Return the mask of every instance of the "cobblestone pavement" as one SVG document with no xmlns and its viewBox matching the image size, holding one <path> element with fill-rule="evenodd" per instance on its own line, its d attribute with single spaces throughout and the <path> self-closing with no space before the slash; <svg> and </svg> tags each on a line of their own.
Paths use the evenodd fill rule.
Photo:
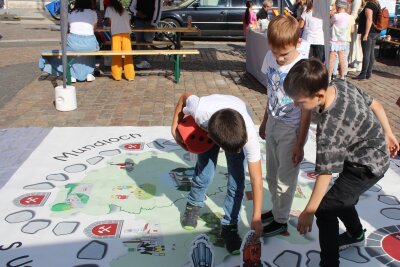
<svg viewBox="0 0 400 267">
<path fill-rule="evenodd" d="M 0 53 L 2 60 L 0 64 L 0 73 L 8 72 L 7 76 L 1 75 L 0 91 L 7 101 L 0 102 L 0 128 L 17 127 L 90 126 L 125 125 L 151 126 L 156 125 L 169 125 L 174 107 L 182 92 L 187 91 L 200 95 L 215 93 L 230 94 L 235 95 L 245 100 L 252 110 L 255 116 L 255 122 L 260 124 L 263 114 L 266 100 L 265 89 L 254 78 L 245 72 L 245 51 L 243 42 L 210 42 L 197 44 L 200 48 L 200 55 L 190 55 L 182 60 L 182 77 L 179 85 L 173 82 L 172 68 L 173 64 L 164 56 L 150 57 L 153 67 L 152 71 L 138 71 L 134 82 L 118 81 L 111 80 L 108 69 L 105 75 L 90 83 L 85 82 L 74 84 L 77 90 L 78 110 L 69 112 L 57 112 L 54 107 L 54 85 L 61 85 L 61 80 L 54 77 L 42 78 L 35 66 L 40 51 L 44 49 L 58 48 L 58 44 L 54 42 L 17 43 L 26 47 L 10 46 L 11 42 L 6 43 L 0 42 Z M 382 63 L 378 61 L 371 80 L 363 81 L 349 81 L 356 84 L 383 103 L 395 132 L 400 136 L 400 109 L 395 103 L 400 94 L 398 85 L 400 81 L 400 67 L 388 62 Z M 25 37 L 30 30 L 23 25 L 12 24 L 4 27 L 5 32 L 21 32 Z M 56 38 L 59 33 L 47 30 L 39 30 L 41 38 Z M 10 91 L 10 87 L 20 87 Z M 30 66 L 25 69 L 20 66 Z M 6 33 L 4 40 L 8 38 Z"/>
<path fill-rule="evenodd" d="M 243 42 L 196 42 L 195 47 L 200 49 L 200 55 L 190 55 L 182 60 L 182 76 L 179 85 L 173 82 L 173 63 L 163 56 L 150 57 L 153 67 L 152 71 L 138 71 L 134 82 L 112 80 L 108 69 L 93 82 L 76 83 L 78 109 L 70 112 L 59 112 L 54 109 L 54 87 L 63 83 L 59 78 L 41 76 L 36 66 L 40 51 L 59 47 L 59 32 L 49 30 L 50 24 L 8 23 L 0 21 L 0 33 L 4 36 L 0 43 L 0 128 L 38 127 L 36 132 L 35 128 L 26 129 L 26 133 L 33 131 L 32 136 L 37 136 L 38 144 L 45 135 L 49 128 L 56 126 L 119 126 L 126 125 L 143 126 L 170 125 L 174 107 L 181 94 L 186 91 L 201 95 L 216 93 L 235 95 L 243 99 L 253 112 L 255 123 L 259 124 L 263 116 L 266 100 L 266 89 L 245 71 L 245 51 Z M 372 78 L 365 81 L 349 81 L 355 84 L 380 101 L 384 106 L 395 134 L 400 138 L 400 109 L 395 103 L 400 96 L 400 66 L 392 58 L 376 62 Z M 6 175 L 4 163 L 0 168 L 0 181 L 3 175 L 10 176 L 8 171 Z M 25 156 L 19 155 L 13 158 L 19 158 L 22 163 Z M 9 135 L 3 134 L 0 138 L 4 140 Z M 6 151 L 2 146 L 0 155 Z M 22 154 L 27 155 L 26 149 Z M 22 133 L 21 141 L 25 137 Z"/>
</svg>

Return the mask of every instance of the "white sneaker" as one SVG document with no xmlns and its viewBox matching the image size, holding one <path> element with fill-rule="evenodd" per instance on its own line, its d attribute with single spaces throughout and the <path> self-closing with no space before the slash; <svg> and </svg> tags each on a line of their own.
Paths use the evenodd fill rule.
<svg viewBox="0 0 400 267">
<path fill-rule="evenodd" d="M 140 69 L 150 69 L 151 67 L 150 63 L 146 61 L 143 61 L 138 64 L 136 64 L 136 67 Z"/>
<path fill-rule="evenodd" d="M 86 80 L 86 81 L 90 82 L 95 80 L 95 78 L 92 74 L 88 74 Z"/>
<path fill-rule="evenodd" d="M 75 78 L 71 76 L 71 83 L 76 83 L 77 82 L 76 78 Z"/>
<path fill-rule="evenodd" d="M 347 71 L 350 72 L 355 72 L 358 70 L 354 67 L 348 67 Z"/>
</svg>

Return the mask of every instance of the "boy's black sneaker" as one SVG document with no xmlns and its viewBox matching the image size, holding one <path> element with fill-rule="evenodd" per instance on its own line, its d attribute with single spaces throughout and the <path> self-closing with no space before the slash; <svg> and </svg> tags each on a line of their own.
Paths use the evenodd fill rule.
<svg viewBox="0 0 400 267">
<path fill-rule="evenodd" d="M 351 236 L 351 234 L 347 232 L 345 232 L 339 235 L 339 250 L 343 250 L 351 246 L 364 246 L 365 236 L 364 232 L 365 234 L 366 229 L 363 229 L 362 234 L 357 237 L 356 238 Z"/>
<path fill-rule="evenodd" d="M 269 237 L 274 236 L 281 233 L 287 232 L 287 223 L 279 223 L 275 221 L 272 221 L 271 223 L 266 226 L 264 226 L 263 231 L 265 237 Z"/>
<path fill-rule="evenodd" d="M 221 231 L 220 235 L 221 237 L 224 241 L 225 242 L 225 246 L 229 253 L 233 255 L 237 255 L 240 254 L 240 249 L 242 242 L 242 240 L 238 233 L 238 228 L 236 224 L 234 225 L 221 225 Z"/>
<path fill-rule="evenodd" d="M 274 219 L 272 212 L 272 210 L 271 210 L 267 212 L 262 214 L 261 217 L 262 224 L 265 226 L 266 225 L 271 223 Z"/>
<path fill-rule="evenodd" d="M 194 230 L 197 226 L 197 222 L 200 212 L 200 207 L 198 206 L 193 205 L 189 203 L 187 203 L 185 211 L 183 216 L 181 222 L 182 227 L 186 230 Z"/>
</svg>

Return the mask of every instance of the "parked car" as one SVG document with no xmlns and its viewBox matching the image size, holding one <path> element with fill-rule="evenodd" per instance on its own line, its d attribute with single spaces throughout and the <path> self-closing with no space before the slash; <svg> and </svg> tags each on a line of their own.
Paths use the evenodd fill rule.
<svg viewBox="0 0 400 267">
<path fill-rule="evenodd" d="M 244 0 L 186 0 L 176 7 L 163 10 L 161 20 L 168 23 L 173 27 L 187 27 L 187 19 L 190 15 L 192 18 L 192 25 L 200 29 L 201 31 L 201 36 L 243 36 L 242 15 L 246 9 Z M 261 8 L 263 0 L 252 0 L 256 4 L 252 9 L 256 12 Z M 277 1 L 279 0 L 274 0 L 274 7 L 278 6 Z"/>
</svg>

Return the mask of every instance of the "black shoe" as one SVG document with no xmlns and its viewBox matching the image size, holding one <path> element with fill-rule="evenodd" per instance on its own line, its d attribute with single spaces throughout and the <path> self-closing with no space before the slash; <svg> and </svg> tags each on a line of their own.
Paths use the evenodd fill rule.
<svg viewBox="0 0 400 267">
<path fill-rule="evenodd" d="M 347 248 L 351 246 L 363 246 L 364 244 L 365 236 L 364 232 L 365 234 L 366 229 L 363 229 L 362 233 L 359 237 L 355 238 L 350 235 L 350 233 L 346 232 L 343 233 L 339 235 L 339 250 L 342 250 Z"/>
<path fill-rule="evenodd" d="M 371 74 L 366 74 L 366 77 L 364 78 L 369 79 L 371 78 Z"/>
<path fill-rule="evenodd" d="M 361 74 L 360 74 L 357 76 L 353 77 L 353 79 L 358 80 L 365 80 L 366 78 L 366 76 Z"/>
<path fill-rule="evenodd" d="M 287 223 L 279 223 L 275 221 L 272 221 L 269 225 L 265 226 L 264 226 L 263 230 L 264 236 L 269 237 L 274 236 L 278 234 L 283 233 L 287 231 Z"/>
<path fill-rule="evenodd" d="M 233 255 L 237 255 L 240 254 L 240 249 L 242 242 L 242 240 L 238 233 L 238 228 L 236 224 L 234 225 L 221 225 L 221 231 L 220 235 L 221 237 L 224 241 L 225 242 L 225 246 L 229 253 Z"/>
<path fill-rule="evenodd" d="M 200 212 L 200 207 L 198 206 L 192 205 L 189 203 L 187 203 L 185 211 L 183 216 L 181 222 L 182 227 L 186 230 L 194 230 L 197 226 L 197 222 Z"/>
<path fill-rule="evenodd" d="M 265 225 L 270 224 L 274 219 L 272 212 L 272 210 L 271 210 L 267 212 L 262 214 L 261 217 L 262 224 Z"/>
</svg>

